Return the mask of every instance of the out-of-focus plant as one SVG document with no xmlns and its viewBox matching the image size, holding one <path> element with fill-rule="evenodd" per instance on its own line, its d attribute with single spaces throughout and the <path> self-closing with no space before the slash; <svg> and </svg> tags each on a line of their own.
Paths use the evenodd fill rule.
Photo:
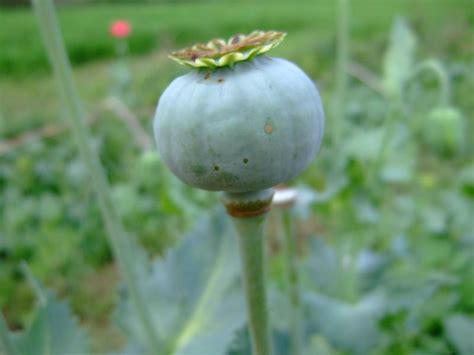
<svg viewBox="0 0 474 355">
<path fill-rule="evenodd" d="M 116 63 L 111 68 L 110 72 L 112 81 L 111 94 L 118 97 L 123 100 L 129 101 L 129 94 L 128 90 L 131 82 L 131 74 L 127 62 L 128 48 L 129 50 L 128 38 L 132 33 L 132 26 L 127 20 L 116 20 L 109 25 L 109 32 L 115 43 Z"/>
<path fill-rule="evenodd" d="M 382 127 L 361 130 L 360 134 L 356 131 L 346 143 L 346 149 L 350 156 L 355 154 L 370 164 L 367 173 L 367 186 L 371 189 L 378 189 L 380 181 L 387 182 L 406 181 L 413 175 L 412 171 L 417 161 L 418 146 L 413 144 L 412 137 L 419 136 L 432 151 L 447 155 L 458 154 L 464 152 L 465 142 L 465 122 L 462 112 L 451 104 L 451 97 L 450 80 L 444 67 L 437 59 L 430 59 L 418 62 L 416 56 L 417 38 L 404 19 L 400 17 L 395 20 L 391 32 L 389 45 L 384 56 L 382 79 L 380 81 L 380 93 L 385 104 L 385 113 Z M 428 95 L 424 95 L 422 91 L 415 94 L 410 94 L 413 86 L 418 87 L 422 84 L 420 78 L 423 73 L 432 73 L 438 81 L 438 94 L 433 102 L 427 101 Z"/>
<path fill-rule="evenodd" d="M 147 340 L 147 350 L 152 354 L 157 347 L 154 326 L 151 320 L 144 301 L 142 291 L 137 284 L 136 266 L 134 260 L 138 252 L 136 246 L 130 236 L 126 233 L 112 200 L 105 174 L 97 155 L 90 143 L 90 134 L 85 121 L 85 112 L 73 81 L 70 65 L 61 36 L 52 0 L 33 0 L 33 5 L 38 21 L 41 34 L 57 80 L 58 87 L 67 110 L 69 121 L 77 142 L 81 156 L 89 171 L 93 187 L 97 196 L 103 220 L 108 232 L 110 243 L 133 301 L 134 310 L 137 312 L 142 328 Z"/>
<path fill-rule="evenodd" d="M 337 37 L 336 64 L 335 68 L 336 88 L 333 100 L 332 110 L 333 112 L 332 133 L 332 138 L 334 146 L 338 149 L 342 134 L 345 134 L 344 129 L 346 126 L 345 121 L 347 106 L 347 102 L 346 98 L 348 85 L 347 70 L 348 64 L 350 57 L 350 0 L 336 0 L 337 18 Z"/>
<path fill-rule="evenodd" d="M 419 132 L 421 137 L 431 150 L 446 156 L 451 156 L 462 153 L 465 147 L 466 126 L 464 118 L 460 110 L 451 105 L 451 88 L 450 79 L 446 70 L 438 60 L 432 59 L 421 62 L 413 68 L 410 76 L 408 79 L 412 80 L 425 72 L 429 72 L 437 78 L 439 95 L 437 100 L 434 105 L 434 108 L 425 113 L 423 121 L 415 125 L 415 129 Z M 409 85 L 409 80 L 406 81 L 405 87 Z"/>
<path fill-rule="evenodd" d="M 300 292 L 298 258 L 298 240 L 296 239 L 295 226 L 293 218 L 293 208 L 296 203 L 298 196 L 298 190 L 282 186 L 278 186 L 275 190 L 275 194 L 272 202 L 275 211 L 280 218 L 283 249 L 286 258 L 285 262 L 286 280 L 286 289 L 288 300 L 288 305 L 290 318 L 288 321 L 288 327 L 290 331 L 290 348 L 291 354 L 299 355 L 303 353 L 304 345 L 303 330 L 301 302 Z"/>
<path fill-rule="evenodd" d="M 127 38 L 131 33 L 132 29 L 132 28 L 129 22 L 125 20 L 117 20 L 110 24 L 109 28 L 109 32 L 114 38 L 118 39 L 118 40 Z M 125 41 L 125 44 L 122 43 L 118 44 L 116 49 L 117 51 L 117 55 L 122 55 L 126 54 L 127 48 L 126 49 L 127 45 Z"/>
<path fill-rule="evenodd" d="M 445 155 L 451 155 L 458 154 L 463 151 L 465 145 L 466 127 L 462 113 L 456 108 L 446 106 L 433 109 L 428 115 L 424 124 L 422 135 L 428 145 L 435 151 Z"/>
</svg>

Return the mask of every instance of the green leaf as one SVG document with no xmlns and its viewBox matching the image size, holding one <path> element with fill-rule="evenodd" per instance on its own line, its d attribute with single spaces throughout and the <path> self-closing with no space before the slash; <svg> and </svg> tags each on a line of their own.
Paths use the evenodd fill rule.
<svg viewBox="0 0 474 355">
<path fill-rule="evenodd" d="M 385 182 L 392 183 L 407 183 L 411 181 L 414 175 L 416 164 L 416 147 L 410 139 L 411 137 L 406 125 L 402 124 L 398 124 L 395 128 L 392 136 L 389 142 L 389 153 L 384 162 L 381 172 L 381 177 Z"/>
<path fill-rule="evenodd" d="M 6 321 L 3 316 L 3 314 L 0 310 L 0 354 L 14 355 L 18 355 L 18 351 L 13 343 L 12 336 L 8 330 L 8 326 Z"/>
<path fill-rule="evenodd" d="M 450 316 L 445 322 L 445 325 L 447 336 L 449 340 L 454 346 L 460 355 L 470 355 L 474 354 L 474 318 L 460 314 Z"/>
<path fill-rule="evenodd" d="M 140 284 L 144 290 L 163 354 L 204 354 L 209 355 L 224 354 L 234 338 L 235 331 L 243 325 L 245 320 L 245 310 L 238 277 L 239 265 L 236 242 L 226 215 L 220 212 L 205 219 L 174 248 L 168 251 L 163 259 L 156 260 L 149 275 L 142 275 Z M 120 325 L 129 336 L 130 348 L 145 349 L 145 341 L 137 319 L 130 307 L 128 298 L 125 294 L 117 314 Z"/>
<path fill-rule="evenodd" d="M 376 224 L 380 219 L 380 213 L 377 207 L 367 196 L 361 194 L 355 196 L 353 202 L 356 213 L 357 218 L 361 223 L 372 224 Z"/>
<path fill-rule="evenodd" d="M 328 297 L 314 293 L 307 293 L 304 295 L 305 313 L 308 320 L 307 331 L 311 334 L 319 334 L 325 337 L 329 344 L 336 349 L 348 351 L 352 354 L 368 354 L 380 340 L 380 333 L 378 327 L 378 322 L 383 313 L 385 306 L 385 302 L 384 298 L 376 295 L 368 296 L 353 304 L 340 301 L 334 298 Z"/>
<path fill-rule="evenodd" d="M 319 291 L 331 296 L 336 296 L 339 292 L 340 281 L 342 277 L 342 267 L 335 250 L 331 248 L 320 238 L 312 238 L 310 246 L 311 254 L 305 261 L 303 277 L 303 280 L 307 279 L 309 284 Z"/>
<path fill-rule="evenodd" d="M 306 351 L 305 354 L 310 355 L 316 354 L 321 355 L 336 355 L 340 354 L 340 353 L 333 349 L 328 343 L 325 338 L 317 335 L 311 337 Z"/>
<path fill-rule="evenodd" d="M 389 47 L 385 55 L 384 64 L 383 85 L 388 95 L 393 98 L 399 98 L 402 92 L 404 83 L 409 76 L 413 66 L 416 47 L 416 38 L 403 18 L 397 18 L 392 27 Z"/>
<path fill-rule="evenodd" d="M 74 354 L 85 354 L 89 352 L 89 341 L 87 335 L 79 326 L 76 319 L 71 312 L 67 304 L 63 302 L 59 302 L 50 292 L 36 310 L 31 326 L 24 332 L 16 335 L 14 339 L 16 347 L 20 354 L 27 355 Z"/>
<path fill-rule="evenodd" d="M 350 157 L 353 157 L 360 161 L 364 162 L 369 161 L 376 159 L 379 153 L 381 148 L 384 135 L 384 128 L 365 129 L 359 128 L 354 128 L 349 139 L 346 141 L 344 149 Z"/>
<path fill-rule="evenodd" d="M 468 165 L 462 169 L 457 180 L 461 188 L 465 193 L 467 195 L 471 197 L 471 198 L 474 197 L 474 163 L 473 163 L 469 165 Z"/>
<path fill-rule="evenodd" d="M 435 234 L 440 234 L 446 230 L 447 222 L 447 214 L 445 210 L 439 207 L 427 206 L 420 212 L 423 224 L 427 232 Z"/>
</svg>

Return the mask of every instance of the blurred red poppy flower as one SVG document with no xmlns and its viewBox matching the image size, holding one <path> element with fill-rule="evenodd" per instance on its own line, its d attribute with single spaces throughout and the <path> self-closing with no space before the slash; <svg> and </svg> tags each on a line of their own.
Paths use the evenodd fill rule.
<svg viewBox="0 0 474 355">
<path fill-rule="evenodd" d="M 128 36 L 130 34 L 131 30 L 131 26 L 128 21 L 122 20 L 117 20 L 112 23 L 109 28 L 109 31 L 112 36 L 116 38 L 124 38 Z"/>
</svg>

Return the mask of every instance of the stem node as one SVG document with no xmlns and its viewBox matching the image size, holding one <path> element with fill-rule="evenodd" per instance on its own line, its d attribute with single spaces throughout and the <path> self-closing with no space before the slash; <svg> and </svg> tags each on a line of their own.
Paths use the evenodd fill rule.
<svg viewBox="0 0 474 355">
<path fill-rule="evenodd" d="M 222 201 L 226 208 L 228 214 L 233 217 L 239 218 L 259 216 L 264 214 L 269 211 L 274 192 L 273 188 L 259 191 L 242 193 L 225 193 L 222 198 Z"/>
</svg>

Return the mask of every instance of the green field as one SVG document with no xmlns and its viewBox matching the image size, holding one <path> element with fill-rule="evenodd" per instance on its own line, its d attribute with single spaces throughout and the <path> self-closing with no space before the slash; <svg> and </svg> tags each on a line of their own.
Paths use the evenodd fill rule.
<svg viewBox="0 0 474 355">
<path fill-rule="evenodd" d="M 256 29 L 275 29 L 292 32 L 307 32 L 307 36 L 311 36 L 315 44 L 334 41 L 335 22 L 334 17 L 334 7 L 331 1 L 309 1 L 303 0 L 296 5 L 283 1 L 253 3 L 249 1 L 240 2 L 238 6 L 229 1 L 206 3 L 171 5 L 99 5 L 91 7 L 67 7 L 60 10 L 60 20 L 71 61 L 80 64 L 114 56 L 114 48 L 107 31 L 108 25 L 117 18 L 126 18 L 132 23 L 134 34 L 130 40 L 130 51 L 135 54 L 149 53 L 154 50 L 184 45 L 220 36 L 228 36 L 236 32 L 246 33 Z M 431 49 L 437 55 L 454 51 L 466 57 L 469 53 L 469 33 L 474 21 L 472 13 L 468 11 L 470 0 L 422 0 L 414 2 L 406 0 L 384 2 L 364 0 L 353 4 L 352 34 L 356 45 L 360 42 L 383 45 L 395 14 L 402 14 L 419 25 L 425 44 L 422 50 Z M 33 72 L 44 71 L 47 67 L 47 62 L 32 13 L 25 10 L 1 10 L 0 17 L 2 28 L 0 35 L 0 74 L 5 75 L 29 75 Z M 457 36 L 457 30 L 464 37 L 440 42 L 436 40 L 440 34 Z"/>
<path fill-rule="evenodd" d="M 166 58 L 169 52 L 195 42 L 260 29 L 274 29 L 289 32 L 286 40 L 271 53 L 295 62 L 317 82 L 325 107 L 327 128 L 320 157 L 291 185 L 303 185 L 313 200 L 298 207 L 296 222 L 303 263 L 310 270 L 302 280 L 311 285 L 313 274 L 322 273 L 313 286 L 304 286 L 329 299 L 328 305 L 342 304 L 338 326 L 347 337 L 316 323 L 313 342 L 331 354 L 467 354 L 471 349 L 474 323 L 474 223 L 474 139 L 474 12 L 471 0 L 352 0 L 348 86 L 343 104 L 337 88 L 336 6 L 334 1 L 207 2 L 154 5 L 148 4 L 68 6 L 59 9 L 59 18 L 78 87 L 88 113 L 94 146 L 100 157 L 112 187 L 112 196 L 127 229 L 152 257 L 160 257 L 184 235 L 194 229 L 198 219 L 216 210 L 218 194 L 191 189 L 180 182 L 134 136 L 120 115 L 108 106 L 110 96 L 118 97 L 151 139 L 151 123 L 158 97 L 173 78 L 188 71 Z M 0 9 L 0 306 L 12 330 L 26 329 L 31 321 L 36 298 L 19 265 L 25 260 L 35 277 L 67 302 L 91 337 L 92 349 L 101 353 L 125 345 L 127 338 L 115 323 L 120 278 L 110 250 L 91 183 L 64 118 L 63 110 L 38 31 L 36 21 L 30 9 Z M 417 39 L 411 70 L 424 61 L 434 59 L 450 81 L 450 105 L 462 118 L 461 128 L 452 122 L 432 128 L 432 110 L 440 105 L 437 75 L 428 69 L 407 82 L 400 98 L 386 93 L 388 48 L 403 50 L 393 71 L 402 70 L 406 45 L 402 36 L 390 42 L 391 27 L 401 15 Z M 127 19 L 134 29 L 129 40 L 130 55 L 120 63 L 115 57 L 115 43 L 108 33 L 108 25 L 117 18 Z M 360 324 L 374 320 L 359 309 L 374 291 L 390 294 L 390 305 L 377 320 L 377 331 L 355 329 Z M 277 248 L 270 248 L 269 277 L 274 288 L 282 288 L 284 271 L 282 257 Z M 269 246 L 274 246 L 271 232 L 278 228 L 278 214 L 273 214 L 268 227 Z M 357 265 L 366 256 L 371 263 L 364 274 Z M 335 142 L 333 130 L 341 130 L 342 139 Z M 336 120 L 341 109 L 343 120 Z M 361 340 L 371 338 L 375 344 Z"/>
</svg>

